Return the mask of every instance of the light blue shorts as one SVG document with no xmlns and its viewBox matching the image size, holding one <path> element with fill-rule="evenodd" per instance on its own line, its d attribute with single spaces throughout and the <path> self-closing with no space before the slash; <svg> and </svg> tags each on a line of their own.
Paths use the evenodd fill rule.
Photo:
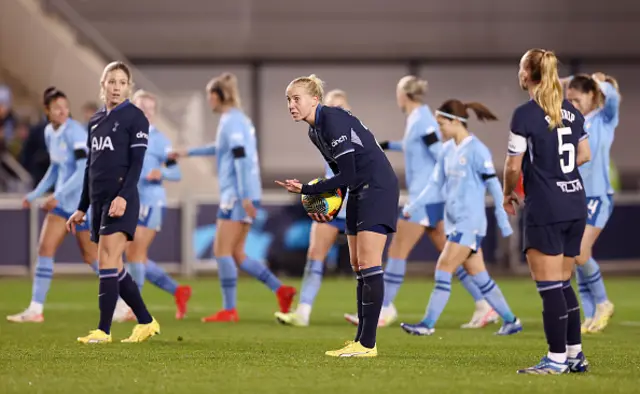
<svg viewBox="0 0 640 394">
<path fill-rule="evenodd" d="M 241 200 L 239 200 L 230 205 L 226 205 L 222 204 L 218 207 L 217 218 L 225 220 L 238 221 L 251 224 L 254 221 L 247 214 L 242 206 Z M 260 201 L 253 201 L 253 205 L 257 210 L 260 206 Z"/>
<path fill-rule="evenodd" d="M 157 232 L 161 231 L 162 223 L 165 211 L 165 207 L 160 205 L 141 205 L 138 220 L 138 226 L 146 227 Z"/>
<path fill-rule="evenodd" d="M 428 204 L 421 209 L 416 209 L 414 213 L 412 213 L 411 217 L 407 219 L 401 212 L 400 217 L 404 220 L 406 220 L 412 223 L 420 224 L 422 226 L 430 228 L 435 228 L 438 222 L 444 220 L 444 216 L 445 206 L 444 202 L 440 203 Z"/>
<path fill-rule="evenodd" d="M 67 212 L 62 209 L 58 207 L 49 212 L 52 214 L 63 218 L 67 221 L 72 215 L 72 213 Z M 76 231 L 80 232 L 84 231 L 88 231 L 90 228 L 90 223 L 89 219 L 91 216 L 90 217 L 90 212 L 87 212 L 85 223 L 76 225 Z"/>
<path fill-rule="evenodd" d="M 587 224 L 600 229 L 603 229 L 611 216 L 613 209 L 613 195 L 606 195 L 608 196 L 592 197 L 587 197 L 588 217 Z"/>
<path fill-rule="evenodd" d="M 455 231 L 447 235 L 447 240 L 470 248 L 472 252 L 476 252 L 482 247 L 481 244 L 484 237 L 476 234 L 472 232 L 459 232 Z"/>
</svg>

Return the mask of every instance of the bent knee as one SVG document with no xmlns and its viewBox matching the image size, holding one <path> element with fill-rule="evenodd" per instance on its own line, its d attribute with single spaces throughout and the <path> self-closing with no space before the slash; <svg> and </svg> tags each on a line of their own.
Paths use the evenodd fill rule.
<svg viewBox="0 0 640 394">
<path fill-rule="evenodd" d="M 48 257 L 54 257 L 56 250 L 56 246 L 52 243 L 46 242 L 42 242 L 38 247 L 38 254 L 39 256 Z"/>
<path fill-rule="evenodd" d="M 581 266 L 585 264 L 591 258 L 592 254 L 591 249 L 587 249 L 585 250 L 581 250 L 580 254 L 579 255 L 575 257 L 575 263 Z"/>
<path fill-rule="evenodd" d="M 326 257 L 330 249 L 330 246 L 322 245 L 311 245 L 308 250 L 307 255 L 307 259 L 310 260 L 314 260 L 323 261 Z"/>
</svg>

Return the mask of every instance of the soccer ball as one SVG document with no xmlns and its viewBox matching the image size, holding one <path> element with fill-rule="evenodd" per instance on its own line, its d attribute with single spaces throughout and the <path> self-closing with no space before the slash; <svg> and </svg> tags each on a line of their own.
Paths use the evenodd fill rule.
<svg viewBox="0 0 640 394">
<path fill-rule="evenodd" d="M 336 189 L 335 191 L 316 195 L 302 195 L 301 198 L 302 203 L 307 213 L 315 213 L 333 216 L 337 214 L 341 206 L 343 199 L 342 193 L 340 189 Z M 311 185 L 325 179 L 323 178 L 317 178 L 308 183 Z"/>
</svg>

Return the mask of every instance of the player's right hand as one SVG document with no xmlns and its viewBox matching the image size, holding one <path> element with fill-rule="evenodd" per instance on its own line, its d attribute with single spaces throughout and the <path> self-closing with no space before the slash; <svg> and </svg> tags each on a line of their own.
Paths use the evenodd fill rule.
<svg viewBox="0 0 640 394">
<path fill-rule="evenodd" d="M 507 214 L 514 216 L 516 215 L 516 209 L 521 203 L 519 196 L 514 192 L 507 196 L 504 196 L 503 203 L 503 207 Z"/>
<path fill-rule="evenodd" d="M 313 220 L 317 222 L 324 223 L 328 222 L 334 219 L 333 218 L 333 217 L 329 215 L 327 215 L 316 213 L 309 213 L 308 216 Z"/>
<path fill-rule="evenodd" d="M 302 185 L 299 180 L 295 179 L 288 179 L 284 181 L 284 182 L 276 180 L 275 183 L 281 186 L 286 189 L 291 193 L 301 194 L 302 190 Z"/>
<path fill-rule="evenodd" d="M 257 216 L 257 210 L 253 203 L 250 199 L 244 199 L 242 202 L 242 206 L 246 213 L 251 219 L 255 219 Z"/>
<path fill-rule="evenodd" d="M 29 209 L 31 205 L 30 201 L 25 197 L 22 201 L 22 205 L 23 209 Z"/>
<path fill-rule="evenodd" d="M 66 227 L 68 232 L 70 232 L 75 235 L 76 233 L 76 225 L 80 225 L 84 223 L 85 221 L 86 215 L 84 212 L 77 210 L 71 216 L 66 223 Z"/>
<path fill-rule="evenodd" d="M 147 180 L 150 181 L 157 181 L 162 179 L 162 174 L 161 170 L 156 168 L 157 169 L 152 169 L 146 177 Z"/>
</svg>

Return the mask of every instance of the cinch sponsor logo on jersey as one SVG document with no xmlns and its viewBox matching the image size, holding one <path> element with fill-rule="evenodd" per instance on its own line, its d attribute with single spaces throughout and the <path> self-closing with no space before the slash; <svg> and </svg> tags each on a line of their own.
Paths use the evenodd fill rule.
<svg viewBox="0 0 640 394">
<path fill-rule="evenodd" d="M 107 150 L 114 151 L 114 148 L 110 137 L 108 136 L 104 137 L 100 136 L 102 137 L 93 137 L 91 143 L 91 151 L 98 151 Z"/>
<path fill-rule="evenodd" d="M 335 147 L 341 143 L 345 142 L 348 139 L 346 135 L 343 135 L 337 139 L 332 141 L 331 144 L 332 147 Z"/>
<path fill-rule="evenodd" d="M 143 132 L 144 131 L 140 131 L 136 134 L 136 138 L 143 138 L 148 139 L 148 134 Z"/>
</svg>

